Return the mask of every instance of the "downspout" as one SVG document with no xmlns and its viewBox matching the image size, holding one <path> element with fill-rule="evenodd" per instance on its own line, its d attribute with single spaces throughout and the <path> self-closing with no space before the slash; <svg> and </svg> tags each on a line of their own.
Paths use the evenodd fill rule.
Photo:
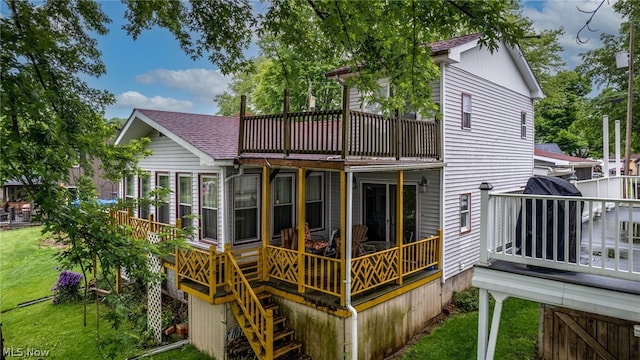
<svg viewBox="0 0 640 360">
<path fill-rule="evenodd" d="M 225 178 L 223 189 L 221 196 L 221 204 L 223 204 L 225 210 L 223 214 L 225 214 L 225 219 L 223 219 L 221 226 L 222 232 L 222 240 L 218 243 L 217 252 L 224 252 L 226 243 L 232 244 L 231 238 L 225 239 L 229 236 L 227 230 L 227 224 L 231 214 L 229 210 L 230 206 L 226 202 L 226 195 L 228 188 L 228 183 L 235 178 L 244 175 L 244 167 L 240 166 L 238 174 L 233 174 Z"/>
<path fill-rule="evenodd" d="M 345 289 L 346 295 L 346 307 L 351 314 L 351 360 L 358 360 L 358 340 L 357 311 L 351 304 L 351 286 L 352 282 L 351 269 L 352 247 L 352 213 L 353 209 L 352 190 L 353 172 L 346 172 L 347 179 L 346 214 L 346 234 L 344 234 L 345 241 L 346 283 Z"/>
</svg>

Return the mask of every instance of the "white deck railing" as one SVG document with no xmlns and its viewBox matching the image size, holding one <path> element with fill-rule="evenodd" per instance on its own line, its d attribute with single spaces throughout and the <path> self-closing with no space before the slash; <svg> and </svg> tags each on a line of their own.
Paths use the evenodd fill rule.
<svg viewBox="0 0 640 360">
<path fill-rule="evenodd" d="M 584 197 L 529 195 L 511 192 L 491 192 L 488 186 L 482 186 L 482 212 L 480 262 L 487 264 L 492 260 L 501 260 L 547 268 L 602 275 L 640 281 L 640 202 L 637 198 L 639 181 L 631 176 L 587 181 L 577 184 Z"/>
</svg>

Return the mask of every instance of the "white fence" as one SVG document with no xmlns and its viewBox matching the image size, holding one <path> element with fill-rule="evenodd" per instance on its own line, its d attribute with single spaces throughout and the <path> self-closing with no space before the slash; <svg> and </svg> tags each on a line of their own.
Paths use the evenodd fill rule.
<svg viewBox="0 0 640 360">
<path fill-rule="evenodd" d="M 640 201 L 638 197 L 638 181 L 630 176 L 586 181 L 577 185 L 584 197 L 550 196 L 491 192 L 485 188 L 482 192 L 481 262 L 487 263 L 491 260 L 501 260 L 554 269 L 603 275 L 640 281 Z"/>
</svg>

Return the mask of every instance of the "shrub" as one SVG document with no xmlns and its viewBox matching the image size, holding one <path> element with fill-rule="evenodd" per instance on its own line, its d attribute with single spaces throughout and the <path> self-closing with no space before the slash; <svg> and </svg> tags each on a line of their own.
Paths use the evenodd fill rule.
<svg viewBox="0 0 640 360">
<path fill-rule="evenodd" d="M 80 288 L 80 284 L 83 277 L 81 274 L 66 270 L 63 270 L 60 274 L 54 286 L 51 290 L 53 291 L 53 304 L 59 304 L 61 303 L 78 301 L 81 297 L 79 292 Z"/>
<path fill-rule="evenodd" d="M 453 301 L 455 305 L 460 311 L 465 312 L 473 311 L 478 310 L 479 304 L 479 290 L 473 287 L 465 291 L 459 292 L 453 292 Z"/>
</svg>

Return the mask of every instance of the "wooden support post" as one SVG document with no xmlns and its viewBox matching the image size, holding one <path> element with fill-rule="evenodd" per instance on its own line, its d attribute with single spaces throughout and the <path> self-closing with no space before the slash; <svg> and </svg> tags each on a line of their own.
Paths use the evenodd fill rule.
<svg viewBox="0 0 640 360">
<path fill-rule="evenodd" d="M 343 160 L 349 155 L 350 139 L 349 134 L 350 128 L 349 119 L 350 121 L 349 104 L 349 90 L 347 86 L 343 86 L 342 101 L 342 149 L 341 156 Z"/>
<path fill-rule="evenodd" d="M 122 284 L 121 277 L 121 270 L 119 266 L 118 267 L 116 273 L 116 279 L 115 290 L 118 295 L 121 291 Z"/>
<path fill-rule="evenodd" d="M 283 110 L 284 126 L 284 152 L 285 156 L 289 155 L 291 148 L 291 125 L 290 120 L 288 115 L 290 103 L 289 90 L 284 89 L 284 106 Z"/>
<path fill-rule="evenodd" d="M 340 241 L 339 247 L 340 257 L 340 306 L 346 306 L 346 263 L 345 259 L 346 249 L 346 235 L 347 231 L 346 226 L 346 186 L 351 185 L 346 183 L 346 174 L 343 169 L 340 172 Z"/>
<path fill-rule="evenodd" d="M 261 220 L 262 226 L 263 260 L 263 274 L 264 276 L 263 281 L 268 281 L 269 277 L 269 269 L 268 260 L 269 252 L 267 247 L 270 243 L 271 233 L 270 216 L 271 202 L 270 197 L 271 193 L 270 184 L 270 170 L 268 166 L 263 166 L 262 173 L 262 218 Z"/>
<path fill-rule="evenodd" d="M 242 95 L 241 98 L 240 110 L 239 119 L 239 127 L 238 150 L 238 155 L 241 155 L 243 151 L 244 143 L 244 125 L 246 110 L 246 95 Z"/>
<path fill-rule="evenodd" d="M 182 229 L 182 220 L 181 218 L 177 218 L 176 221 L 176 228 L 178 229 Z"/>
<path fill-rule="evenodd" d="M 216 256 L 216 247 L 212 246 L 209 249 L 209 302 L 213 305 L 217 286 L 218 285 L 216 281 L 217 276 L 216 271 L 217 271 Z M 225 244 L 225 248 L 227 245 L 231 244 Z"/>
<path fill-rule="evenodd" d="M 305 170 L 302 168 L 298 168 L 298 174 L 297 178 L 298 182 L 298 215 L 297 228 L 298 244 L 297 248 L 298 252 L 298 293 L 304 293 L 305 289 L 305 264 L 304 260 L 305 248 L 305 237 L 306 203 L 306 185 Z"/>
<path fill-rule="evenodd" d="M 231 292 L 231 289 L 234 284 L 232 284 L 232 272 L 233 272 L 232 268 L 231 261 L 229 261 L 229 257 L 231 256 L 231 245 L 229 244 L 225 244 L 225 249 L 224 253 L 225 253 L 224 259 L 225 277 L 225 291 L 227 292 Z"/>
<path fill-rule="evenodd" d="M 403 224 L 404 220 L 403 218 L 404 212 L 403 213 L 404 176 L 404 171 L 400 169 L 397 173 L 397 178 L 396 197 L 397 201 L 396 208 L 396 241 L 398 248 L 398 276 L 397 284 L 402 285 L 403 281 L 404 268 L 403 239 Z"/>
<path fill-rule="evenodd" d="M 153 215 L 151 214 L 149 214 L 147 220 L 149 224 L 148 231 L 151 232 L 157 232 L 155 226 L 153 219 Z"/>
<path fill-rule="evenodd" d="M 436 254 L 437 264 L 436 269 L 441 270 L 443 269 L 442 264 L 443 254 L 442 256 L 443 242 L 443 232 L 441 227 L 437 231 L 437 235 L 439 239 L 435 250 Z"/>
</svg>

